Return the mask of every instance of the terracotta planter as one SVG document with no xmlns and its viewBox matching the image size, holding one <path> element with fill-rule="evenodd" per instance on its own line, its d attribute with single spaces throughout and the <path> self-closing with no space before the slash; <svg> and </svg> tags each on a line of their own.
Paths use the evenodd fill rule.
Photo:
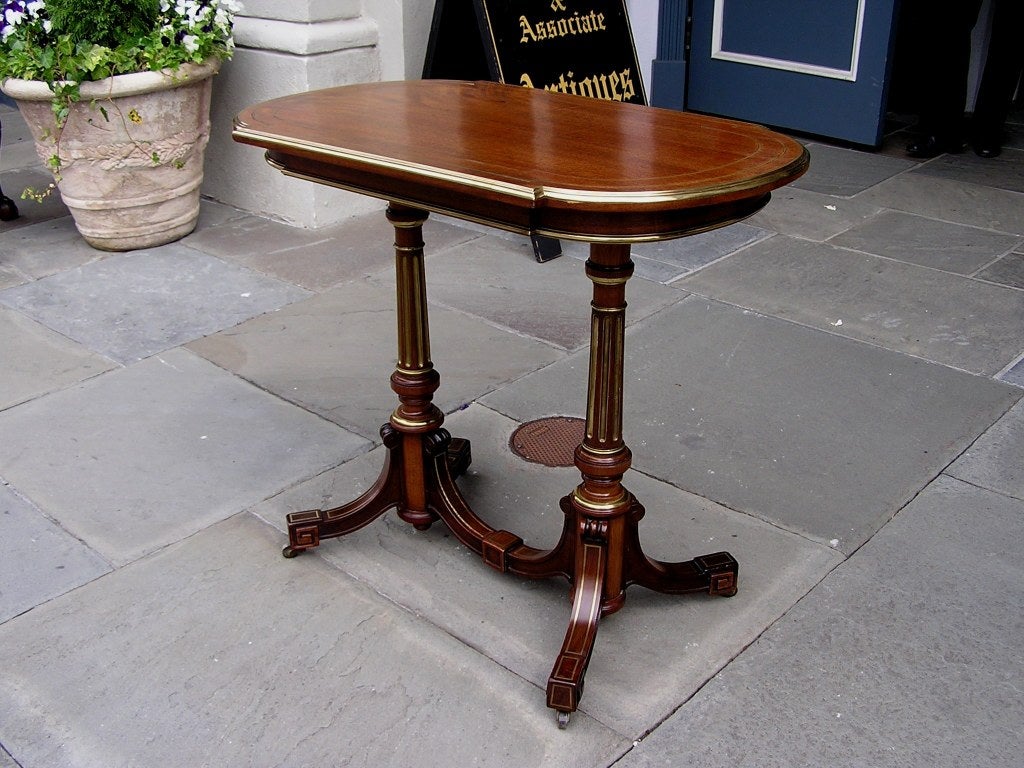
<svg viewBox="0 0 1024 768">
<path fill-rule="evenodd" d="M 52 92 L 43 82 L 9 79 L 2 83 L 3 91 L 15 99 L 34 137 L 37 151 L 44 162 L 56 153 L 62 159 L 58 188 L 82 236 L 97 249 L 120 251 L 155 246 L 174 241 L 193 231 L 198 216 L 204 152 L 209 136 L 209 116 L 212 76 L 219 70 L 220 60 L 212 60 L 199 65 L 185 64 L 173 73 L 147 72 L 122 75 L 80 85 L 82 100 L 74 104 L 63 130 L 58 130 L 51 109 Z"/>
</svg>

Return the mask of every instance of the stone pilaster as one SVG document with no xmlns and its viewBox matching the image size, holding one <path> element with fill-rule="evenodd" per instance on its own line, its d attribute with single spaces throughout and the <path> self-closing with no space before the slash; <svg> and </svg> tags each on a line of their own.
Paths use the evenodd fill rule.
<svg viewBox="0 0 1024 768">
<path fill-rule="evenodd" d="M 259 149 L 234 143 L 230 137 L 233 116 L 250 104 L 284 95 L 333 86 L 381 79 L 381 61 L 377 23 L 363 14 L 360 0 L 245 0 L 245 14 L 236 19 L 235 36 L 237 47 L 234 58 L 224 66 L 214 82 L 211 137 L 207 154 L 203 193 L 211 198 L 259 214 L 309 228 L 333 224 L 351 216 L 380 207 L 380 203 L 361 196 L 286 177 L 267 166 Z"/>
</svg>

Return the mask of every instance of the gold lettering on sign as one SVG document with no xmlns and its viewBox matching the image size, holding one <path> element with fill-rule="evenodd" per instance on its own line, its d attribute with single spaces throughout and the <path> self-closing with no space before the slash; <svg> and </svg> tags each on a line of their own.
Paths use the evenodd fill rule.
<svg viewBox="0 0 1024 768">
<path fill-rule="evenodd" d="M 577 80 L 575 73 L 571 71 L 560 74 L 557 82 L 543 86 L 544 90 L 614 101 L 627 101 L 636 94 L 630 67 L 616 72 L 592 74 Z M 536 87 L 528 73 L 523 73 L 520 77 L 520 84 L 531 89 Z"/>
<path fill-rule="evenodd" d="M 576 10 L 570 15 L 556 19 L 535 19 L 531 21 L 524 15 L 519 16 L 519 23 L 522 33 L 520 44 L 525 44 L 575 35 L 581 35 L 590 34 L 607 30 L 604 14 L 591 10 L 582 14 Z M 562 3 L 557 1 L 552 3 L 552 8 L 568 12 Z"/>
</svg>

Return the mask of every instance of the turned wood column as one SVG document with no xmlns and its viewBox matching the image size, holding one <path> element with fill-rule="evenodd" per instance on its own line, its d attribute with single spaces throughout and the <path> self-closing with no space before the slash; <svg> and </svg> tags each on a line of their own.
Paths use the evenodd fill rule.
<svg viewBox="0 0 1024 768">
<path fill-rule="evenodd" d="M 582 482 L 573 493 L 571 503 L 577 514 L 577 523 L 583 540 L 605 543 L 608 551 L 602 600 L 602 616 L 621 608 L 625 598 L 625 579 L 623 569 L 623 550 L 625 516 L 633 502 L 632 495 L 621 485 L 623 474 L 631 465 L 631 454 L 622 437 L 625 310 L 625 287 L 634 267 L 629 257 L 629 244 L 595 244 L 591 246 L 586 272 L 593 285 L 591 350 L 589 373 L 585 436 L 575 455 L 575 463 L 582 475 Z M 582 546 L 576 557 L 582 557 Z"/>
<path fill-rule="evenodd" d="M 402 455 L 405 492 L 404 502 L 399 508 L 399 516 L 419 529 L 426 529 L 437 517 L 427 509 L 423 436 L 441 427 L 444 419 L 443 414 L 432 402 L 433 393 L 438 389 L 440 378 L 430 359 L 429 326 L 425 283 L 422 226 L 428 216 L 426 211 L 391 204 L 387 210 L 387 217 L 395 230 L 398 359 L 396 368 L 391 377 L 391 387 L 401 401 L 388 421 L 403 437 Z"/>
</svg>

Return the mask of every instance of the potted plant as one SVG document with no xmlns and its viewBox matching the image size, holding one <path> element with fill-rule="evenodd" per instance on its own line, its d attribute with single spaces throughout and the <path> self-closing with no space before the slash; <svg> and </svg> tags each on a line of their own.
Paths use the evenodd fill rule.
<svg viewBox="0 0 1024 768">
<path fill-rule="evenodd" d="M 198 214 L 204 150 L 209 136 L 210 79 L 233 51 L 232 22 L 241 5 L 234 0 L 0 0 L 0 88 L 15 100 L 32 133 L 38 153 L 48 167 L 80 233 L 92 246 L 107 250 L 127 250 L 169 243 L 193 231 Z M 26 190 L 22 198 L 43 197 L 49 190 Z"/>
</svg>

